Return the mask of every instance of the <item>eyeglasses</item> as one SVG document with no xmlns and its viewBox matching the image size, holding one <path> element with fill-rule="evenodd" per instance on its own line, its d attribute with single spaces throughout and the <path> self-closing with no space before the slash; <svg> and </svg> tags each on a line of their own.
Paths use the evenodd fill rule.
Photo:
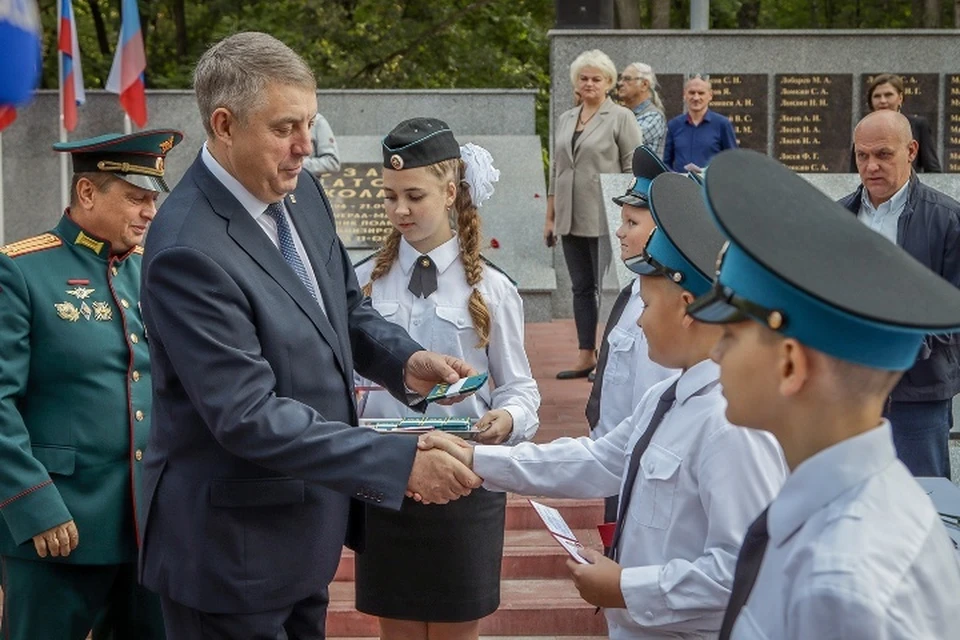
<svg viewBox="0 0 960 640">
<path fill-rule="evenodd" d="M 647 237 L 643 249 L 639 255 L 628 258 L 624 261 L 625 266 L 630 270 L 635 273 L 646 276 L 659 275 L 666 277 L 678 284 L 682 283 L 685 277 L 681 271 L 674 270 L 659 262 L 648 253 L 647 248 L 657 228 L 654 228 Z"/>
<path fill-rule="evenodd" d="M 638 77 L 621 75 L 619 78 L 620 81 L 632 83 L 643 79 L 644 78 Z"/>
<path fill-rule="evenodd" d="M 787 316 L 781 311 L 767 308 L 737 295 L 730 287 L 720 284 L 719 279 L 720 270 L 729 245 L 728 241 L 722 248 L 717 260 L 716 276 L 712 289 L 689 305 L 687 311 L 691 316 L 703 322 L 715 324 L 724 324 L 742 321 L 749 317 L 765 325 L 772 330 L 779 331 L 787 326 Z"/>
</svg>

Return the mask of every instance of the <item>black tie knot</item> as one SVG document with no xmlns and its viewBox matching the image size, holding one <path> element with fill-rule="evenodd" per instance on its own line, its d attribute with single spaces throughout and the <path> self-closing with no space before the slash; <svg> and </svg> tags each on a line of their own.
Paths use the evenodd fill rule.
<svg viewBox="0 0 960 640">
<path fill-rule="evenodd" d="M 416 296 L 426 298 L 437 290 L 437 269 L 435 263 L 429 256 L 421 255 L 417 260 L 414 266 L 410 281 L 408 285 L 408 290 Z"/>
</svg>

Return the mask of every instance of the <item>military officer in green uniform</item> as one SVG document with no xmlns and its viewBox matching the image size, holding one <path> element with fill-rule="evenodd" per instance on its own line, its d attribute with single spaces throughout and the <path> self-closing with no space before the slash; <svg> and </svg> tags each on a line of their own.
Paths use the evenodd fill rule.
<svg viewBox="0 0 960 640">
<path fill-rule="evenodd" d="M 0 552 L 5 603 L 0 636 L 6 640 L 83 640 L 95 625 L 94 638 L 163 639 L 164 632 L 158 599 L 137 583 L 140 466 L 150 426 L 151 385 L 148 349 L 139 307 L 142 240 L 156 212 L 158 194 L 169 190 L 163 179 L 165 155 L 183 138 L 176 130 L 155 130 L 126 135 L 111 134 L 53 146 L 56 151 L 72 153 L 74 171 L 70 205 L 52 231 L 0 247 L 0 521 Z"/>
</svg>

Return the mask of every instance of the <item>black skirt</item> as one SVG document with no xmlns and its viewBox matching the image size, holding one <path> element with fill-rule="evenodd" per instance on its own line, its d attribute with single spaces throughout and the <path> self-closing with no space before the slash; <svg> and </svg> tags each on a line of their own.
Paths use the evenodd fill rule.
<svg viewBox="0 0 960 640">
<path fill-rule="evenodd" d="M 444 505 L 424 505 L 407 498 L 399 512 L 373 507 L 367 507 L 365 552 L 356 556 L 356 608 L 361 612 L 386 618 L 432 622 L 462 622 L 480 619 L 496 611 L 500 601 L 500 576 L 504 535 L 506 494 L 477 489 L 468 496 Z"/>
</svg>

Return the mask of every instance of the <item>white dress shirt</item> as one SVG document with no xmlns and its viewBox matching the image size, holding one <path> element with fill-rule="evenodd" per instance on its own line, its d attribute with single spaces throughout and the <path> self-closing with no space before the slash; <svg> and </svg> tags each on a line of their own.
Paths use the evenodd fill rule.
<svg viewBox="0 0 960 640">
<path fill-rule="evenodd" d="M 888 421 L 881 426 L 828 448 L 798 465 L 768 510 L 769 543 L 753 590 L 733 629 L 732 638 L 776 640 L 944 640 L 960 638 L 960 629 L 955 621 L 960 587 L 959 560 L 931 502 L 896 456 Z"/>
<path fill-rule="evenodd" d="M 636 278 L 632 286 L 630 298 L 619 319 L 607 337 L 608 347 L 607 362 L 601 377 L 602 392 L 597 425 L 589 434 L 595 440 L 611 432 L 621 421 L 630 416 L 647 390 L 655 384 L 680 372 L 675 369 L 667 369 L 649 359 L 646 337 L 637 322 L 645 307 L 640 294 L 640 279 Z"/>
<path fill-rule="evenodd" d="M 716 638 L 730 593 L 737 554 L 747 528 L 776 494 L 787 473 L 780 447 L 769 434 L 733 426 L 724 419 L 726 404 L 719 385 L 719 367 L 706 359 L 679 376 L 675 404 L 667 413 L 641 459 L 620 542 L 621 585 L 627 608 L 605 610 L 611 640 L 666 638 Z M 652 387 L 631 416 L 602 439 L 562 438 L 543 446 L 526 443 L 514 447 L 476 446 L 473 467 L 488 489 L 565 498 L 599 498 L 621 491 L 633 448 L 651 420 L 662 393 L 677 379 L 676 375 Z"/>
<path fill-rule="evenodd" d="M 398 259 L 387 274 L 373 283 L 372 304 L 386 319 L 405 328 L 412 338 L 431 351 L 459 357 L 481 372 L 488 372 L 491 382 L 461 402 L 447 407 L 432 403 L 426 409 L 427 416 L 455 416 L 479 418 L 491 409 L 504 409 L 513 417 L 513 430 L 506 444 L 521 442 L 532 437 L 539 426 L 538 415 L 540 395 L 524 349 L 524 326 L 522 302 L 516 286 L 502 273 L 484 264 L 482 281 L 477 285 L 491 314 L 490 341 L 485 349 L 477 348 L 478 337 L 468 310 L 468 299 L 473 289 L 468 285 L 459 255 L 459 239 L 455 237 L 428 253 L 438 270 L 438 289 L 426 298 L 415 297 L 408 289 L 412 269 L 420 253 L 402 239 Z M 362 403 L 361 417 L 371 418 L 419 415 L 383 390 L 370 391 Z M 375 261 L 375 257 L 356 267 L 359 284 L 368 283 Z"/>
<path fill-rule="evenodd" d="M 868 227 L 882 235 L 895 244 L 897 243 L 898 223 L 907 202 L 909 187 L 909 181 L 889 199 L 875 208 L 871 202 L 866 188 L 863 189 L 858 219 L 865 223 Z"/>
<path fill-rule="evenodd" d="M 201 158 L 207 168 L 239 202 L 243 207 L 255 220 L 273 244 L 280 251 L 279 239 L 276 221 L 270 215 L 266 215 L 266 210 L 270 203 L 265 203 L 252 194 L 213 157 L 204 142 L 201 154 Z M 325 304 L 318 284 L 316 275 L 302 243 L 297 229 L 290 216 L 285 203 L 281 201 L 284 209 L 284 214 L 298 254 L 306 270 L 317 300 L 322 311 L 326 314 Z"/>
</svg>

